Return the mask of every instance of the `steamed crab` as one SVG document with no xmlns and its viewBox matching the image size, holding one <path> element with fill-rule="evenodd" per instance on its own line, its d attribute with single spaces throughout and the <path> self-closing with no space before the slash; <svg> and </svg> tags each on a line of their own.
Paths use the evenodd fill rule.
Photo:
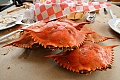
<svg viewBox="0 0 120 80">
<path fill-rule="evenodd" d="M 24 32 L 21 32 L 20 38 L 9 44 L 4 45 L 6 46 L 10 46 L 10 45 L 22 48 L 30 48 L 32 49 L 41 45 L 45 48 L 48 48 L 52 50 L 60 49 L 63 50 L 63 51 L 57 54 L 51 54 L 44 57 L 48 58 L 52 58 L 60 64 L 60 66 L 62 66 L 67 69 L 74 72 L 77 72 L 86 74 L 96 70 L 105 70 L 112 67 L 111 65 L 112 65 L 114 55 L 113 52 L 113 48 L 117 46 L 118 45 L 106 46 L 102 46 L 96 43 L 101 42 L 110 39 L 114 39 L 114 38 L 106 36 L 103 36 L 88 28 L 83 25 L 88 24 L 88 22 L 86 22 L 76 23 L 70 20 L 66 19 L 58 19 L 58 20 L 45 23 L 43 22 L 39 22 L 27 28 L 23 28 Z"/>
</svg>

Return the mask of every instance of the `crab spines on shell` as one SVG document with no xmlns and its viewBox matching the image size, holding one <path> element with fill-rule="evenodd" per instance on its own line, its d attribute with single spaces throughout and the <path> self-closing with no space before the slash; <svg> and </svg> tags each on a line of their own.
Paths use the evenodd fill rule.
<svg viewBox="0 0 120 80">
<path fill-rule="evenodd" d="M 45 25 L 45 26 L 38 29 L 32 29 L 34 30 L 30 29 L 24 29 L 25 31 L 29 31 L 30 34 L 34 40 L 36 42 L 42 45 L 46 48 L 48 46 L 50 46 L 62 48 L 62 47 L 65 48 L 63 47 L 68 48 L 73 48 L 75 46 L 77 47 L 81 45 L 84 41 L 86 37 L 87 33 L 84 32 L 84 33 L 74 28 L 74 27 L 67 23 L 63 22 L 53 21 L 55 22 L 50 22 Z"/>
<path fill-rule="evenodd" d="M 84 73 L 84 74 L 97 70 L 107 70 L 105 69 L 113 67 L 111 66 L 113 62 L 113 58 L 114 56 L 112 50 L 113 47 L 115 47 L 115 46 L 109 47 L 100 46 L 100 45 L 90 42 L 86 41 L 88 42 L 86 42 L 78 48 L 75 49 L 71 51 L 61 52 L 57 54 L 52 54 L 44 57 L 51 58 L 53 58 L 58 63 L 65 68 L 71 70 L 69 71 Z"/>
<path fill-rule="evenodd" d="M 90 41 L 94 43 L 102 42 L 107 40 L 110 39 L 115 39 L 115 38 L 108 36 L 102 36 L 101 34 L 97 33 L 90 28 L 88 28 L 85 26 L 84 26 L 79 30 L 84 33 L 88 33 L 87 36 L 86 40 Z"/>
<path fill-rule="evenodd" d="M 87 31 L 91 32 L 91 34 L 88 34 L 86 40 L 90 41 L 94 43 L 102 42 L 107 40 L 110 39 L 115 39 L 115 38 L 108 36 L 104 36 L 96 32 L 91 29 L 90 29 L 85 26 L 82 26 L 84 27 L 80 29 L 84 32 Z"/>
<path fill-rule="evenodd" d="M 110 39 L 114 39 L 116 38 L 105 36 L 103 36 L 95 32 L 95 33 L 88 34 L 86 40 L 88 40 L 94 43 L 102 42 L 107 40 Z"/>
<path fill-rule="evenodd" d="M 119 45 L 105 46 L 101 46 L 96 43 L 101 42 L 109 39 L 113 39 L 115 38 L 104 36 L 103 36 L 90 29 L 83 25 L 90 23 L 84 22 L 80 23 L 76 23 L 72 21 L 63 19 L 55 21 L 54 21 L 47 22 L 49 23 L 39 22 L 27 28 L 20 28 L 23 30 L 23 34 L 20 35 L 20 38 L 9 44 L 4 45 L 6 46 L 10 46 L 11 45 L 22 48 L 28 48 L 33 49 L 37 47 L 42 46 L 45 48 L 49 48 L 51 50 L 55 50 L 59 49 L 63 51 L 57 54 L 53 54 L 45 56 L 47 58 L 52 58 L 58 63 L 62 66 L 67 69 L 74 72 L 78 72 L 83 74 L 87 74 L 97 70 L 105 70 L 112 67 L 112 64 L 114 59 L 113 48 Z"/>
</svg>

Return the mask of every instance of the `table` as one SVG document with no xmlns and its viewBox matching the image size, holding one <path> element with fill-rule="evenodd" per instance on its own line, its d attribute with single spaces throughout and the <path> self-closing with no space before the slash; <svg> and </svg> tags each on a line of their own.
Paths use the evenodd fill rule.
<svg viewBox="0 0 120 80">
<path fill-rule="evenodd" d="M 120 46 L 114 48 L 114 60 L 112 69 L 108 69 L 107 71 L 96 71 L 89 75 L 80 74 L 78 73 L 72 72 L 61 67 L 55 62 L 51 59 L 47 59 L 43 57 L 51 52 L 42 48 L 37 51 L 36 50 L 31 53 L 30 55 L 22 53 L 24 52 L 24 49 L 13 47 L 9 46 L 11 47 L 0 48 L 0 80 L 119 80 L 120 78 L 120 63 L 119 65 L 120 57 L 120 53 L 119 55 L 120 50 Z M 113 31 L 109 26 L 107 22 L 108 22 L 108 20 L 112 18 L 109 13 L 109 11 L 107 15 L 104 15 L 103 10 L 100 10 L 100 13 L 96 15 L 96 20 L 94 23 L 88 24 L 86 26 L 91 28 L 96 31 L 100 34 L 106 36 L 110 36 L 116 38 L 115 40 L 108 40 L 102 43 L 102 45 L 107 45 L 120 44 L 120 38 L 119 34 Z M 107 9 L 107 10 L 112 9 L 115 15 L 120 18 L 120 7 L 113 5 L 108 8 Z M 9 42 L 4 41 L 2 42 L 0 42 L 0 47 Z M 4 32 L 5 31 L 0 31 L 0 35 L 2 35 Z M 8 32 L 5 29 L 6 33 Z M 44 54 L 43 52 L 44 50 Z"/>
</svg>

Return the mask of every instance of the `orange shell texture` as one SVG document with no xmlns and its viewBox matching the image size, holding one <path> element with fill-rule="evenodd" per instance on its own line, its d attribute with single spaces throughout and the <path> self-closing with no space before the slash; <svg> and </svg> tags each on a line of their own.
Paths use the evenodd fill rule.
<svg viewBox="0 0 120 80">
<path fill-rule="evenodd" d="M 22 29 L 25 31 L 29 32 L 30 36 L 31 35 L 35 42 L 39 43 L 40 44 L 46 48 L 47 47 L 57 47 L 62 48 L 66 47 L 64 48 L 68 47 L 71 48 L 80 46 L 84 41 L 86 37 L 87 34 L 80 31 L 75 28 L 69 24 L 64 22 L 54 21 L 47 23 L 46 25 L 40 28 L 36 28 L 38 29 L 34 28 L 34 29 L 30 28 Z"/>
<path fill-rule="evenodd" d="M 57 54 L 52 54 L 44 57 L 51 58 L 52 58 L 60 64 L 60 66 L 62 66 L 65 68 L 74 72 L 77 72 L 86 74 L 96 70 L 106 70 L 107 68 L 111 68 L 111 66 L 113 62 L 113 56 L 114 58 L 113 52 L 113 48 L 118 45 L 108 46 L 101 46 L 97 44 L 96 43 L 104 41 L 108 39 L 113 39 L 115 38 L 103 36 L 91 30 L 84 26 L 82 26 L 89 23 L 85 22 L 81 23 L 76 23 L 72 21 L 65 19 L 59 19 L 59 20 L 46 23 L 42 22 L 38 22 L 31 26 L 27 28 L 21 28 L 25 31 L 20 35 L 20 38 L 19 38 L 13 42 L 4 46 L 3 47 L 12 45 L 17 47 L 24 48 L 28 48 L 33 49 L 40 46 L 40 45 L 44 46 L 44 48 L 56 49 L 60 49 L 61 48 L 64 50 L 63 48 L 67 48 L 65 52 L 61 52 Z"/>
<path fill-rule="evenodd" d="M 68 69 L 74 72 L 78 72 L 86 74 L 87 73 L 89 73 L 96 70 L 101 70 L 109 68 L 111 68 L 111 65 L 113 61 L 113 51 L 112 53 L 113 47 L 117 46 L 116 45 L 110 46 L 101 46 L 97 44 L 90 42 L 86 41 L 85 43 L 78 48 L 75 49 L 71 51 L 62 52 L 57 54 L 52 54 L 45 57 L 50 58 L 54 58 L 54 60 L 58 62 L 61 65 L 59 66 L 63 66 L 63 67 Z"/>
<path fill-rule="evenodd" d="M 88 40 L 95 43 L 102 42 L 109 39 L 114 39 L 114 38 L 107 36 L 103 36 L 97 33 L 92 30 L 87 28 L 83 25 L 88 24 L 90 23 L 88 22 L 81 22 L 77 23 L 73 21 L 66 18 L 61 18 L 57 21 L 59 21 L 63 22 L 68 23 L 74 27 L 78 30 L 82 30 L 84 32 L 93 32 L 90 34 L 88 34 L 86 40 Z M 84 27 L 84 28 L 83 29 L 83 27 Z"/>
<path fill-rule="evenodd" d="M 32 48 L 32 49 L 37 47 L 40 45 L 38 43 L 34 41 L 34 40 L 29 33 L 30 32 L 25 31 L 20 33 L 20 37 L 18 39 L 11 43 L 4 45 L 3 47 L 12 45 L 13 46 L 19 47 L 22 48 Z M 38 21 L 40 22 L 35 23 L 35 24 L 30 26 L 29 28 L 32 29 L 39 29 L 39 28 L 44 26 L 45 25 L 47 24 L 43 22 Z"/>
</svg>

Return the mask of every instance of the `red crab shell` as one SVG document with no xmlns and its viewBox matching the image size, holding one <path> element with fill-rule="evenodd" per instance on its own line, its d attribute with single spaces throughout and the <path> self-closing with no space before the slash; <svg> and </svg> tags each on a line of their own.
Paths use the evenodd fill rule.
<svg viewBox="0 0 120 80">
<path fill-rule="evenodd" d="M 88 32 L 86 32 L 80 31 L 75 28 L 69 24 L 64 22 L 54 21 L 47 23 L 46 25 L 40 28 L 30 29 L 32 28 L 22 29 L 25 31 L 29 32 L 30 36 L 31 35 L 35 42 L 36 42 L 42 45 L 46 48 L 46 47 L 50 47 L 51 49 L 51 47 L 55 48 L 59 47 L 57 48 L 69 48 L 73 49 L 72 48 L 80 46 L 84 41 Z"/>
<path fill-rule="evenodd" d="M 97 33 L 91 29 L 90 29 L 85 26 L 83 26 L 80 30 L 83 32 L 87 32 L 87 31 L 91 32 L 91 34 L 87 34 L 87 36 L 86 40 L 88 40 L 94 43 L 102 42 L 109 39 L 115 39 L 115 38 L 107 36 L 99 35 L 101 34 Z M 84 28 L 83 29 L 83 27 L 84 27 Z"/>
<path fill-rule="evenodd" d="M 114 39 L 114 38 L 103 36 L 91 30 L 84 26 L 85 24 L 89 24 L 85 22 L 81 23 L 76 23 L 72 21 L 65 19 L 59 19 L 59 20 L 46 23 L 42 22 L 38 22 L 31 26 L 27 28 L 22 28 L 22 30 L 24 30 L 18 39 L 13 42 L 9 44 L 7 44 L 3 47 L 12 45 L 14 46 L 22 48 L 31 48 L 33 49 L 41 45 L 45 47 L 43 48 L 49 47 L 49 48 L 54 50 L 55 49 L 66 48 L 67 50 L 66 52 L 62 52 L 57 54 L 54 54 L 46 56 L 48 58 L 54 58 L 54 60 L 58 62 L 62 66 L 74 72 L 86 73 L 84 74 L 86 74 L 96 70 L 103 70 L 111 67 L 113 60 L 113 47 L 117 46 L 118 45 L 108 46 L 101 46 L 97 44 L 96 43 L 104 41 L 108 39 Z"/>
<path fill-rule="evenodd" d="M 58 48 L 67 48 L 72 49 L 81 45 L 85 40 L 85 39 L 91 41 L 95 43 L 97 42 L 101 42 L 106 40 L 108 39 L 112 39 L 114 38 L 99 35 L 99 34 L 95 32 L 93 34 L 93 31 L 89 29 L 84 26 L 86 24 L 88 24 L 88 22 L 86 22 L 76 23 L 70 20 L 63 18 L 61 19 L 57 20 L 59 21 L 54 21 L 46 23 L 42 22 L 38 22 L 31 26 L 26 29 L 26 28 L 24 29 L 23 27 L 24 32 L 22 36 L 18 39 L 12 43 L 5 45 L 6 46 L 11 45 L 22 48 L 33 48 L 34 42 L 35 44 L 37 43 L 42 44 L 45 48 L 48 47 L 55 49 Z M 89 33 L 91 34 L 86 34 Z M 29 45 L 28 43 L 29 41 Z"/>
<path fill-rule="evenodd" d="M 9 44 L 4 45 L 3 47 L 12 45 L 17 47 L 24 48 L 33 48 L 33 45 L 36 44 L 37 44 L 34 40 L 34 38 L 33 40 L 29 33 L 24 31 L 24 32 L 19 33 L 21 34 L 20 37 L 21 38 L 19 38 L 13 42 Z"/>
<path fill-rule="evenodd" d="M 37 44 L 38 43 L 34 41 L 34 40 L 29 33 L 30 32 L 25 31 L 20 33 L 20 37 L 16 40 L 13 42 L 9 44 L 4 45 L 3 47 L 12 45 L 17 47 L 24 48 L 34 48 L 39 45 Z M 44 26 L 46 23 L 42 22 L 37 22 L 37 23 L 29 27 L 31 29 L 37 29 Z M 34 46 L 34 45 L 35 45 L 36 46 Z"/>
<path fill-rule="evenodd" d="M 95 32 L 95 33 L 88 34 L 86 40 L 88 40 L 94 43 L 102 42 L 109 39 L 115 39 L 115 38 L 107 36 L 103 36 Z"/>
<path fill-rule="evenodd" d="M 88 22 L 82 22 L 78 23 L 73 21 L 66 18 L 61 18 L 57 21 L 65 22 L 68 23 L 74 27 L 78 30 L 85 32 L 93 32 L 90 34 L 88 34 L 86 40 L 88 40 L 95 43 L 102 42 L 109 39 L 115 39 L 115 38 L 107 36 L 103 36 L 90 29 L 83 25 L 88 24 L 90 23 Z M 83 29 L 83 27 L 84 27 L 84 28 Z"/>
<path fill-rule="evenodd" d="M 63 66 L 63 67 L 68 69 L 74 72 L 87 73 L 89 73 L 96 70 L 103 70 L 108 68 L 112 68 L 111 67 L 113 60 L 113 51 L 112 53 L 113 47 L 117 46 L 118 45 L 108 46 L 101 46 L 97 44 L 93 43 L 89 41 L 85 41 L 87 42 L 84 42 L 84 44 L 77 48 L 71 51 L 61 52 L 57 54 L 52 54 L 45 57 L 50 58 L 54 58 L 54 60 L 58 62 L 61 65 L 59 66 Z"/>
</svg>

